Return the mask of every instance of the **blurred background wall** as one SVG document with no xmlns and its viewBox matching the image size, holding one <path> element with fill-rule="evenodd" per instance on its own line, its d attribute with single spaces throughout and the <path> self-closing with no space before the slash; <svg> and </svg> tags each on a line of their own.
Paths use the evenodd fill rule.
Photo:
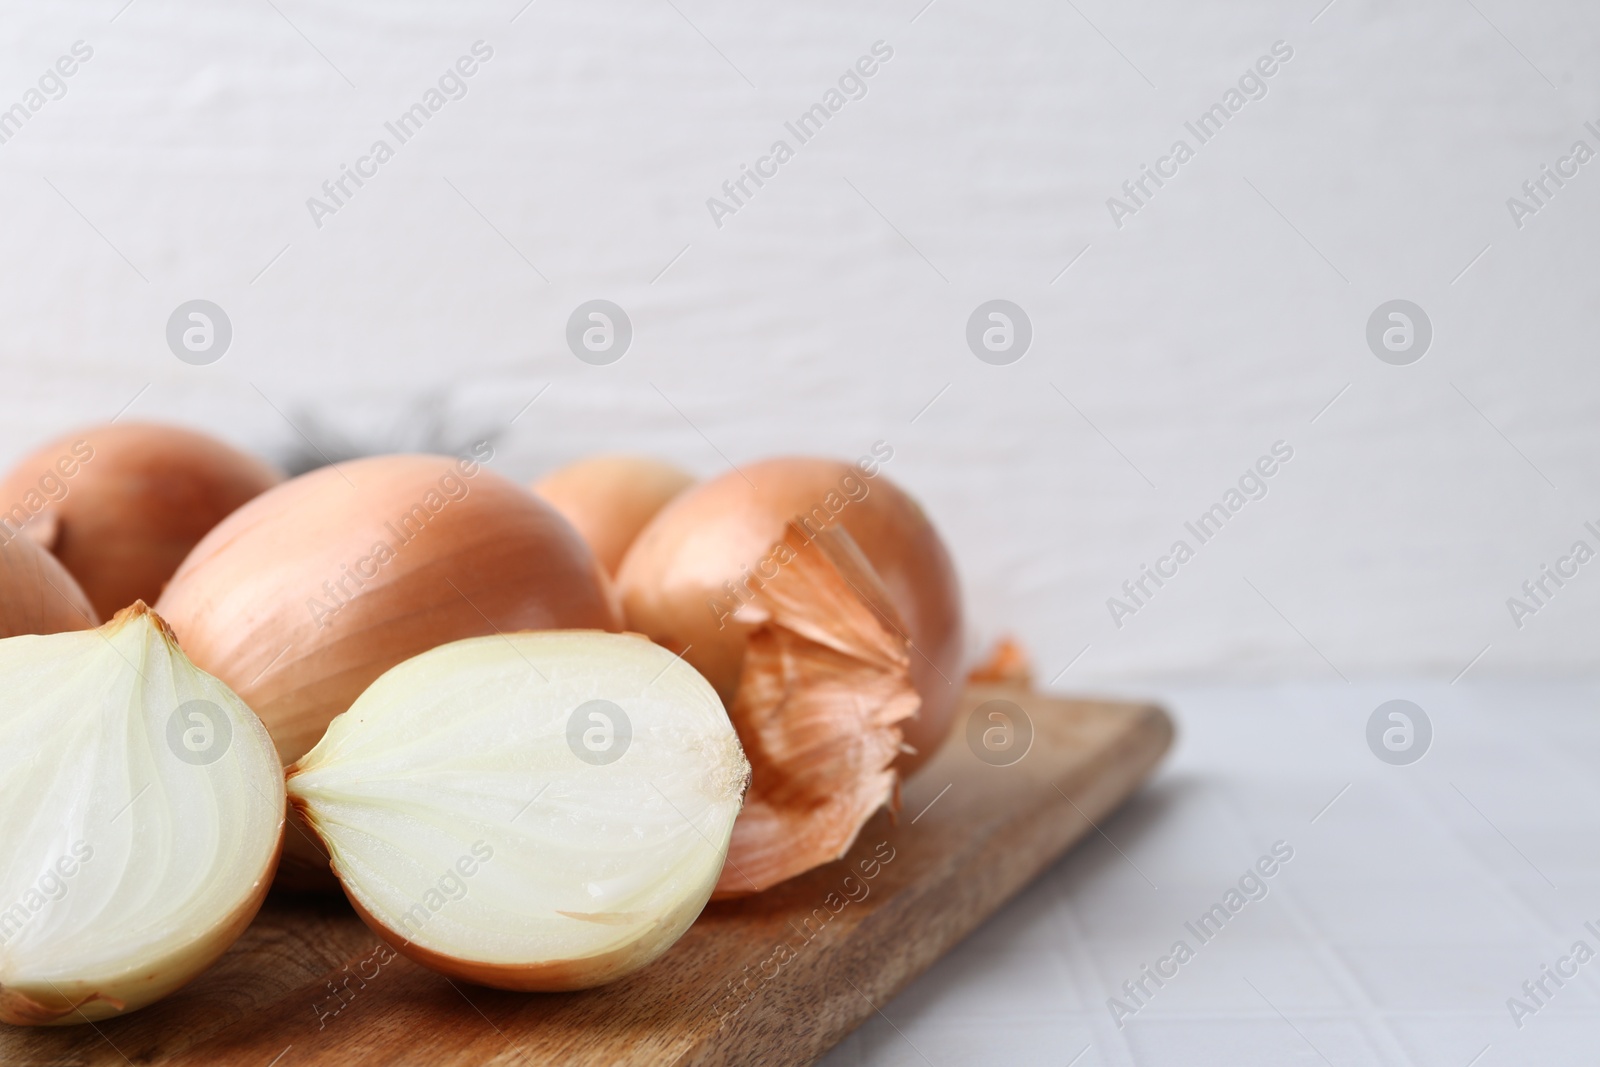
<svg viewBox="0 0 1600 1067">
<path fill-rule="evenodd" d="M 27 111 L 1 126 L 0 458 L 69 426 L 113 417 L 178 420 L 273 455 L 498 439 L 495 468 L 520 480 L 593 450 L 644 449 L 712 477 L 732 464 L 787 451 L 859 456 L 881 439 L 895 450 L 885 472 L 920 497 L 953 546 L 968 593 L 975 645 L 1013 630 L 1060 688 L 1197 676 L 1232 679 L 1593 670 L 1600 562 L 1591 562 L 1517 622 L 1506 602 L 1600 523 L 1596 242 L 1600 237 L 1600 161 L 1562 164 L 1579 139 L 1600 150 L 1600 10 L 1575 2 L 1520 6 L 1507 0 L 1001 3 L 955 0 L 757 6 L 694 0 L 480 3 L 101 0 L 7 5 L 0 34 L 0 106 Z M 567 349 L 568 315 L 596 297 L 625 309 L 634 337 L 619 362 L 590 366 Z M 234 335 L 221 360 L 190 366 L 168 350 L 167 318 L 192 298 L 224 308 Z M 996 297 L 1023 308 L 1033 333 L 1022 359 L 992 366 L 968 348 L 968 316 Z M 1394 298 L 1423 308 L 1434 336 L 1420 361 L 1392 366 L 1368 347 L 1368 317 Z M 1184 529 L 1280 441 L 1294 454 L 1204 546 Z M 1183 538 L 1197 551 L 1132 614 L 1115 619 L 1106 603 Z M 723 190 L 783 139 L 794 154 L 735 201 Z M 384 124 L 435 98 L 440 105 L 403 144 Z M 820 102 L 829 119 L 804 143 L 784 126 Z M 1546 164 L 1576 172 L 1510 209 Z M 1229 117 L 1203 142 L 1185 126 L 1221 102 Z M 322 190 L 349 166 L 370 172 L 335 202 Z M 872 76 L 839 81 L 880 42 Z M 1139 190 L 1144 165 L 1177 173 Z M 1161 164 L 1181 138 L 1194 157 Z M 381 138 L 394 156 L 361 164 Z"/>
</svg>

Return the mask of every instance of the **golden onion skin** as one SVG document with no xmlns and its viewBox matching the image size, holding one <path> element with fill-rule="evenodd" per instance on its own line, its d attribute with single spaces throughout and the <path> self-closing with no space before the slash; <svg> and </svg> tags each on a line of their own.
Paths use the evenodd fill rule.
<svg viewBox="0 0 1600 1067">
<path fill-rule="evenodd" d="M 647 457 L 627 455 L 603 455 L 580 460 L 555 471 L 532 485 L 533 491 L 552 505 L 582 534 L 609 575 L 615 575 L 626 552 L 640 531 L 668 502 L 692 484 L 695 478 L 673 465 Z"/>
<path fill-rule="evenodd" d="M 56 559 L 25 535 L 10 535 L 0 530 L 0 638 L 31 634 L 47 634 L 92 628 L 98 625 L 97 613 L 74 578 Z"/>
<path fill-rule="evenodd" d="M 184 561 L 157 606 L 195 663 L 228 683 L 262 718 L 287 765 L 318 742 L 328 723 L 384 671 L 421 652 L 460 638 L 529 629 L 620 628 L 614 595 L 587 545 L 565 520 L 521 486 L 468 460 L 422 455 L 378 456 L 320 469 L 286 482 L 243 507 L 212 531 Z"/>
<path fill-rule="evenodd" d="M 627 626 L 678 652 L 710 681 L 729 708 L 737 692 L 751 625 L 723 613 L 736 607 L 738 586 L 753 574 L 757 581 L 791 518 L 814 516 L 811 529 L 842 523 L 877 573 L 905 624 L 911 645 L 911 677 L 922 704 L 916 716 L 901 723 L 905 743 L 916 751 L 901 755 L 894 768 L 908 776 L 930 758 L 947 733 L 959 697 L 963 654 L 963 620 L 958 580 L 947 549 L 917 503 L 880 473 L 869 479 L 857 465 L 826 459 L 776 458 L 749 465 L 686 490 L 665 507 L 634 541 L 616 577 Z"/>
<path fill-rule="evenodd" d="M 30 517 L 26 531 L 72 573 L 101 617 L 108 617 L 137 600 L 155 601 L 184 558 L 209 530 L 237 508 L 284 479 L 276 468 L 208 435 L 173 426 L 142 423 L 114 423 L 83 429 L 48 442 L 17 463 L 0 482 L 0 508 L 7 516 Z"/>
</svg>

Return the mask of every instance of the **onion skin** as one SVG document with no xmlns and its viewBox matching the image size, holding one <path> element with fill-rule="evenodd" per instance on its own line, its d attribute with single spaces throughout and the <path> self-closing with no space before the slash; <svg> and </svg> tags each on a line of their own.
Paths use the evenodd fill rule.
<svg viewBox="0 0 1600 1067">
<path fill-rule="evenodd" d="M 243 507 L 213 530 L 184 561 L 157 605 L 194 662 L 229 685 L 264 721 L 286 766 L 305 754 L 372 681 L 401 661 L 450 641 L 508 631 L 568 628 L 620 629 L 620 619 L 611 585 L 580 536 L 555 511 L 522 487 L 472 462 L 439 455 L 378 456 L 312 471 L 284 483 Z M 294 814 L 277 880 L 283 888 L 334 891 L 338 885 L 304 824 Z M 401 519 L 431 501 L 442 504 L 407 541 Z M 340 604 L 324 583 L 337 583 L 352 597 Z M 392 559 L 375 563 L 374 547 L 392 545 Z M 356 567 L 377 572 L 357 588 Z"/>
<path fill-rule="evenodd" d="M 532 485 L 531 489 L 557 509 L 583 536 L 608 574 L 615 575 L 628 548 L 648 522 L 670 501 L 694 482 L 694 477 L 674 466 L 648 457 L 625 455 L 603 455 L 582 460 L 557 470 Z"/>
<path fill-rule="evenodd" d="M 26 536 L 13 536 L 0 541 L 0 638 L 29 634 L 47 634 L 92 628 L 98 625 L 97 613 L 74 578 L 56 559 Z"/>
<path fill-rule="evenodd" d="M 903 726 L 922 704 L 910 678 L 910 652 L 904 625 L 879 578 L 846 531 L 836 523 L 810 537 L 796 522 L 785 531 L 786 562 L 777 577 L 758 588 L 752 613 L 764 616 L 749 636 L 738 693 L 728 711 L 752 767 L 751 782 L 733 832 L 714 900 L 758 892 L 846 854 L 862 827 L 885 803 L 897 807 L 895 762 L 901 750 Z"/>
<path fill-rule="evenodd" d="M 616 576 L 627 626 L 678 652 L 713 684 L 727 707 L 734 706 L 752 622 L 718 613 L 733 610 L 739 603 L 724 586 L 757 574 L 783 537 L 789 519 L 837 504 L 831 523 L 841 523 L 876 572 L 906 628 L 911 645 L 911 678 L 922 703 L 917 715 L 900 723 L 906 745 L 915 750 L 897 758 L 894 769 L 907 777 L 929 759 L 946 736 L 960 695 L 963 629 L 959 585 L 949 554 L 918 504 L 880 474 L 869 478 L 861 466 L 824 459 L 776 458 L 751 465 L 686 490 L 665 507 L 636 539 Z"/>
<path fill-rule="evenodd" d="M 1029 690 L 1034 686 L 1034 674 L 1032 660 L 1025 647 L 1012 635 L 1003 635 L 995 644 L 985 658 L 968 672 L 967 681 L 968 685 L 1007 685 Z"/>
<path fill-rule="evenodd" d="M 17 463 L 0 483 L 0 506 L 9 524 L 30 517 L 24 530 L 71 571 L 100 616 L 108 617 L 136 600 L 154 601 L 186 555 L 211 528 L 244 503 L 281 481 L 284 475 L 270 465 L 210 436 L 177 427 L 142 423 L 112 423 L 88 428 L 54 439 Z"/>
</svg>

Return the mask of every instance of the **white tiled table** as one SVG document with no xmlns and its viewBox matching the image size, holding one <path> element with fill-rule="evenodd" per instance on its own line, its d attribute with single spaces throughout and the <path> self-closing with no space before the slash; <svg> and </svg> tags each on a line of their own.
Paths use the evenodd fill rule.
<svg viewBox="0 0 1600 1067">
<path fill-rule="evenodd" d="M 1592 960 L 1518 1027 L 1506 1003 L 1581 938 L 1600 953 L 1600 939 L 1583 928 L 1587 919 L 1600 928 L 1600 682 L 1414 683 L 1175 689 L 1158 694 L 1178 721 L 1178 745 L 1157 779 L 1103 827 L 1112 842 L 1091 836 L 831 1053 L 825 1067 L 954 1065 L 1358 1065 L 1591 1067 L 1600 1062 L 1600 959 Z M 1428 712 L 1435 734 L 1425 758 L 1402 768 L 1381 763 L 1366 747 L 1365 723 L 1375 707 L 1392 697 L 1412 700 Z M 1246 906 L 1203 947 L 1186 928 L 1279 839 L 1292 845 L 1295 857 L 1267 881 L 1269 895 Z M 1197 951 L 1123 1028 L 1116 1027 L 1106 1000 L 1181 937 Z"/>
</svg>

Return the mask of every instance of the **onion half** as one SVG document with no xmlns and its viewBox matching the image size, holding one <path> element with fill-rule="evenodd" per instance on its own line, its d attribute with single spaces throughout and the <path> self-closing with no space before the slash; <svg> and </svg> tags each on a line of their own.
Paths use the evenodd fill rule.
<svg viewBox="0 0 1600 1067">
<path fill-rule="evenodd" d="M 54 439 L 17 463 L 0 483 L 0 519 L 23 530 L 71 571 L 103 618 L 140 599 L 153 602 L 186 555 L 209 530 L 241 505 L 282 480 L 283 474 L 268 464 L 210 436 L 174 426 L 118 422 L 89 428 Z"/>
<path fill-rule="evenodd" d="M 322 840 L 350 900 L 368 924 L 397 950 L 448 976 L 510 990 L 566 990 L 606 983 L 645 965 L 670 947 L 702 910 L 718 877 L 750 770 L 715 692 L 690 666 L 638 635 L 577 631 L 514 634 L 457 641 L 406 661 L 379 678 L 288 773 L 289 802 Z"/>
<path fill-rule="evenodd" d="M 267 891 L 284 830 L 285 796 L 279 760 L 261 721 L 225 685 L 191 665 L 159 618 L 138 602 L 98 630 L 0 639 L 0 810 L 5 813 L 0 843 L 0 1020 L 18 1025 L 88 1022 L 141 1007 L 183 985 L 211 964 L 249 924 Z"/>
<path fill-rule="evenodd" d="M 693 483 L 693 477 L 673 465 L 647 457 L 627 455 L 604 455 L 581 460 L 551 473 L 533 485 L 531 489 L 557 509 L 583 536 L 608 574 L 615 575 L 625 553 L 644 526 L 673 498 Z"/>
</svg>

